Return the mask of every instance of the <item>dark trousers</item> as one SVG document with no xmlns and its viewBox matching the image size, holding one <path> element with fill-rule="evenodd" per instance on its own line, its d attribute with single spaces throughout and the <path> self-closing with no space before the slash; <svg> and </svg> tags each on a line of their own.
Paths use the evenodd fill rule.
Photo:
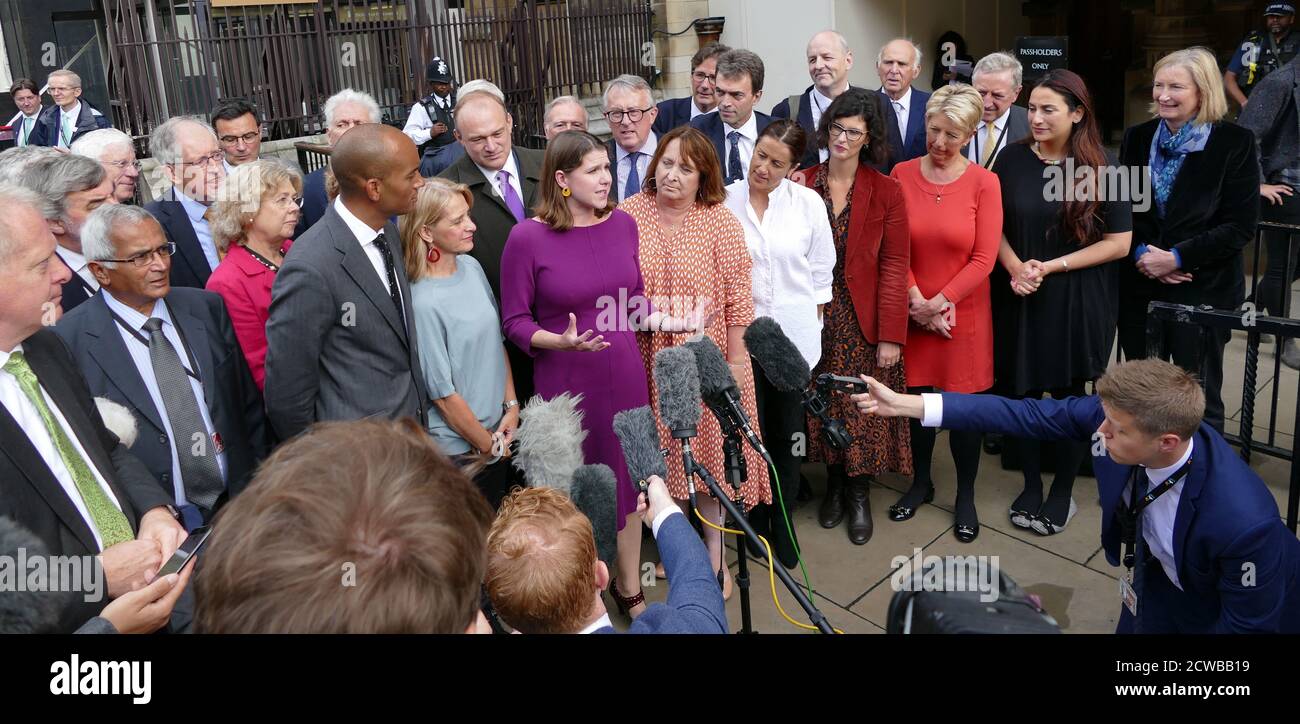
<svg viewBox="0 0 1300 724">
<path fill-rule="evenodd" d="M 1300 277 L 1300 265 L 1296 262 L 1300 254 L 1300 234 L 1281 230 L 1265 229 L 1263 233 L 1267 257 L 1266 270 L 1258 285 L 1257 304 L 1271 316 L 1286 316 L 1289 312 L 1290 284 Z M 1283 196 L 1283 204 L 1275 206 L 1265 200 L 1261 202 L 1261 217 L 1263 221 L 1290 224 L 1300 224 L 1300 195 Z"/>
<path fill-rule="evenodd" d="M 1156 357 L 1172 362 L 1185 370 L 1199 376 L 1206 396 L 1205 421 L 1222 433 L 1224 423 L 1225 410 L 1222 394 L 1224 348 L 1231 338 L 1231 331 L 1165 321 L 1163 325 L 1163 345 Z M 1147 357 L 1146 302 L 1142 300 L 1140 312 L 1135 309 L 1121 309 L 1119 324 L 1119 340 L 1126 360 L 1143 359 Z M 1136 306 L 1138 300 L 1124 303 Z"/>
<path fill-rule="evenodd" d="M 473 481 L 488 502 L 492 507 L 494 511 L 498 510 L 503 499 L 508 496 L 512 488 L 516 486 L 515 471 L 509 459 L 503 459 L 482 469 L 473 477 Z M 474 463 L 477 457 L 472 454 L 453 457 L 453 462 L 459 467 L 464 468 Z M 518 485 L 524 485 L 520 481 Z"/>
<path fill-rule="evenodd" d="M 762 438 L 773 460 L 779 482 L 772 479 L 773 504 L 756 506 L 750 513 L 750 520 L 757 531 L 771 542 L 778 559 L 789 569 L 797 564 L 793 509 L 799 489 L 800 467 L 807 448 L 805 417 L 799 392 L 781 392 L 771 385 L 761 368 L 754 364 L 754 377 L 757 408 Z"/>
</svg>

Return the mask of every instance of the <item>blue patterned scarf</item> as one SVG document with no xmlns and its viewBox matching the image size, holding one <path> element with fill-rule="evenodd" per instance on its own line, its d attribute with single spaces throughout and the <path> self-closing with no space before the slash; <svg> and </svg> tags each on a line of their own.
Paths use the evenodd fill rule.
<svg viewBox="0 0 1300 724">
<path fill-rule="evenodd" d="M 1160 120 L 1157 134 L 1153 138 L 1150 153 L 1151 176 L 1155 194 L 1158 217 L 1164 219 L 1167 202 L 1175 182 L 1188 153 L 1204 151 L 1212 129 L 1212 124 L 1190 122 L 1183 125 L 1177 133 L 1171 133 L 1164 120 Z"/>
</svg>

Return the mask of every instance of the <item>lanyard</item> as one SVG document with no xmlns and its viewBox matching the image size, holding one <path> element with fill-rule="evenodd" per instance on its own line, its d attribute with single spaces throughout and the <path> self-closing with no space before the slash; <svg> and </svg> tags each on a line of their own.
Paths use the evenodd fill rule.
<svg viewBox="0 0 1300 724">
<path fill-rule="evenodd" d="M 182 329 L 178 325 L 174 325 L 180 338 L 190 366 L 181 365 L 188 376 L 202 385 L 202 378 L 192 370 L 199 369 L 190 349 Z M 148 339 L 110 309 L 110 314 L 116 323 L 147 348 L 151 345 Z M 170 307 L 167 308 L 170 316 Z"/>
<path fill-rule="evenodd" d="M 1009 127 L 1009 118 L 1007 123 L 1004 127 L 993 144 L 993 152 L 990 156 L 987 168 L 991 167 L 1000 151 L 999 147 L 1002 142 Z M 979 145 L 979 134 L 977 131 L 973 140 L 975 161 L 979 163 L 980 158 Z"/>
<path fill-rule="evenodd" d="M 1134 553 L 1136 542 L 1136 529 L 1138 520 L 1146 508 L 1162 495 L 1186 479 L 1190 472 L 1193 459 L 1189 457 L 1186 463 L 1164 481 L 1151 490 L 1139 500 L 1137 497 L 1138 481 L 1146 476 L 1143 468 L 1138 467 L 1131 486 L 1130 503 L 1121 514 L 1127 516 L 1127 524 L 1125 528 L 1124 553 L 1123 564 L 1131 570 L 1136 563 Z"/>
</svg>

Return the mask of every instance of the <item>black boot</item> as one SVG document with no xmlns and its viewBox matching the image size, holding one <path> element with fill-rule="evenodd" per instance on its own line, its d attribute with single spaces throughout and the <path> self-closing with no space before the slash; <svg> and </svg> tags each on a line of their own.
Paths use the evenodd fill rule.
<svg viewBox="0 0 1300 724">
<path fill-rule="evenodd" d="M 869 476 L 858 476 L 850 479 L 845 497 L 849 520 L 848 526 L 850 540 L 857 545 L 863 545 L 872 537 L 873 529 L 869 500 Z"/>
<path fill-rule="evenodd" d="M 845 515 L 844 498 L 844 481 L 842 474 L 838 474 L 828 466 L 826 493 L 819 510 L 819 523 L 824 528 L 831 529 L 837 527 L 843 520 Z"/>
</svg>

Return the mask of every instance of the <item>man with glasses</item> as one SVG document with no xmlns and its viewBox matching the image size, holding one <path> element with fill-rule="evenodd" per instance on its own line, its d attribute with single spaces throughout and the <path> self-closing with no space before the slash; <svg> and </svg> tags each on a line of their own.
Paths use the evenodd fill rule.
<svg viewBox="0 0 1300 724">
<path fill-rule="evenodd" d="M 270 452 L 262 400 L 235 336 L 233 326 L 220 296 L 206 291 L 171 287 L 168 274 L 177 245 L 168 241 L 158 221 L 138 206 L 108 205 L 91 214 L 85 223 L 83 245 L 92 270 L 101 285 L 101 294 L 62 318 L 54 331 L 62 337 L 94 396 L 108 398 L 129 408 L 141 429 L 129 451 L 142 461 L 172 499 L 188 531 L 207 523 L 226 500 L 244 487 L 259 462 Z"/>
<path fill-rule="evenodd" d="M 659 111 L 654 105 L 650 87 L 643 78 L 633 75 L 621 75 L 611 81 L 603 96 L 603 114 L 609 124 L 613 136 L 607 146 L 615 189 L 614 197 L 616 204 L 640 192 L 649 164 L 657 148 L 657 135 L 650 129 Z"/>
<path fill-rule="evenodd" d="M 262 131 L 256 108 L 253 104 L 243 100 L 234 100 L 219 105 L 211 112 L 211 122 L 224 155 L 223 163 L 224 169 L 227 174 L 237 166 L 257 160 L 259 156 L 262 137 Z"/>
<path fill-rule="evenodd" d="M 718 98 L 715 87 L 718 58 L 732 48 L 718 43 L 710 43 L 699 49 L 691 60 L 691 84 L 692 92 L 689 97 L 664 100 L 658 104 L 658 113 L 653 126 L 653 131 L 660 136 L 679 126 L 686 125 L 699 116 L 717 111 Z"/>
<path fill-rule="evenodd" d="M 748 50 L 738 49 L 725 52 L 717 61 L 716 91 L 718 98 L 718 113 L 695 117 L 690 123 L 712 140 L 720 160 L 726 185 L 746 178 L 758 136 L 771 121 L 771 117 L 753 109 L 763 96 L 764 64 L 758 55 Z"/>
<path fill-rule="evenodd" d="M 157 218 L 170 241 L 176 244 L 177 253 L 170 266 L 171 286 L 204 288 L 209 277 L 221 261 L 209 224 L 211 203 L 215 202 L 226 175 L 223 155 L 215 131 L 201 117 L 173 117 L 157 127 L 150 135 L 149 150 L 164 175 L 173 186 L 158 199 L 143 207 Z"/>
<path fill-rule="evenodd" d="M 24 176 L 26 186 L 40 196 L 46 222 L 57 243 L 55 251 L 57 259 L 72 272 L 63 285 L 62 307 L 66 311 L 75 308 L 96 294 L 99 286 L 84 255 L 82 229 L 89 215 L 100 206 L 117 203 L 113 196 L 113 181 L 99 163 L 83 156 L 58 154 L 53 157 L 41 160 L 29 167 Z"/>
<path fill-rule="evenodd" d="M 72 154 L 89 158 L 100 163 L 111 180 L 113 198 L 119 203 L 133 202 L 139 178 L 141 165 L 136 156 L 131 138 L 117 129 L 100 129 L 87 134 L 74 142 L 71 148 Z"/>
<path fill-rule="evenodd" d="M 327 98 L 323 107 L 326 140 L 329 146 L 333 147 L 346 132 L 359 125 L 380 123 L 382 119 L 380 108 L 374 98 L 368 94 L 351 88 L 347 88 Z M 327 165 L 306 174 L 303 183 L 303 193 L 304 201 L 298 226 L 294 235 L 295 240 L 324 216 L 330 202 L 326 179 L 329 169 Z"/>
<path fill-rule="evenodd" d="M 30 145 L 50 146 L 67 149 L 81 136 L 94 130 L 112 127 L 109 119 L 81 98 L 82 90 L 81 79 L 77 74 L 67 70 L 57 70 L 49 74 L 47 81 L 47 91 L 56 103 L 41 112 L 26 142 Z"/>
</svg>

